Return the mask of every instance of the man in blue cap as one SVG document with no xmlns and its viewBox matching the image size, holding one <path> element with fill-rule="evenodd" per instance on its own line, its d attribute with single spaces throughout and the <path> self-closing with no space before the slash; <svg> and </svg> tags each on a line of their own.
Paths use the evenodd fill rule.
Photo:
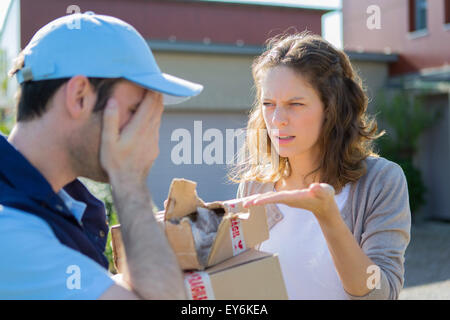
<svg viewBox="0 0 450 320">
<path fill-rule="evenodd" d="M 146 182 L 149 171 L 158 153 L 158 133 L 164 104 L 177 103 L 201 93 L 202 86 L 161 72 L 145 40 L 132 26 L 116 18 L 88 13 L 67 16 L 54 20 L 38 31 L 21 54 L 12 73 L 16 75 L 22 89 L 18 100 L 17 123 L 8 139 L 0 135 L 0 299 L 181 299 L 185 298 L 182 273 L 167 240 L 152 213 L 151 198 Z M 121 226 L 129 271 L 125 275 L 126 285 L 122 286 L 114 282 L 107 270 L 108 262 L 103 254 L 108 230 L 103 203 L 93 197 L 77 178 L 82 177 L 112 184 L 113 196 Z"/>
</svg>

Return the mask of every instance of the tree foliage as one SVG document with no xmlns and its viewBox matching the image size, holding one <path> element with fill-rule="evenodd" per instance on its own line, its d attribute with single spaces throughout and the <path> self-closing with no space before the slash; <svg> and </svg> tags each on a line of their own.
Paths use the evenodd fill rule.
<svg viewBox="0 0 450 320">
<path fill-rule="evenodd" d="M 416 212 L 425 202 L 425 194 L 427 190 L 422 178 L 421 172 L 414 164 L 414 157 L 417 153 L 419 145 L 419 139 L 425 131 L 434 125 L 440 116 L 440 112 L 435 110 L 430 110 L 425 107 L 424 98 L 424 93 L 419 94 L 415 94 L 405 91 L 396 91 L 392 92 L 382 91 L 377 98 L 377 111 L 380 122 L 380 126 L 388 133 L 378 140 L 377 144 L 383 157 L 395 162 L 401 166 L 407 179 L 410 203 L 412 213 Z"/>
</svg>

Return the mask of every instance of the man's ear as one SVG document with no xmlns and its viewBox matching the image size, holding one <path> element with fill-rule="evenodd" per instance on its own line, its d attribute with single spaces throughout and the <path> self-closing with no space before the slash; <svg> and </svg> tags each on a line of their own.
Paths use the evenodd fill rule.
<svg viewBox="0 0 450 320">
<path fill-rule="evenodd" d="M 78 119 L 84 117 L 86 117 L 90 114 L 95 103 L 95 92 L 94 92 L 88 78 L 81 75 L 72 77 L 66 84 L 65 97 L 65 103 L 66 109 L 71 118 Z"/>
</svg>

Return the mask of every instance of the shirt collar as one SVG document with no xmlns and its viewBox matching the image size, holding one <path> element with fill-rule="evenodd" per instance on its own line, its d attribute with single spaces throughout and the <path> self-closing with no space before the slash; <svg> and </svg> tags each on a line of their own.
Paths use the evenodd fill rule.
<svg viewBox="0 0 450 320">
<path fill-rule="evenodd" d="M 81 225 L 82 221 L 83 215 L 87 207 L 87 204 L 80 201 L 78 201 L 73 198 L 63 189 L 61 189 L 58 193 L 58 195 L 63 201 L 69 210 L 75 217 Z"/>
<path fill-rule="evenodd" d="M 0 134 L 0 153 L 1 157 L 0 168 L 0 175 L 14 188 L 26 194 L 29 198 L 33 199 L 39 203 L 43 203 L 56 210 L 61 214 L 68 216 L 72 216 L 72 213 L 68 210 L 63 201 L 53 190 L 51 186 L 47 180 L 14 146 L 7 141 L 6 137 Z"/>
<path fill-rule="evenodd" d="M 40 200 L 45 200 L 50 198 L 55 194 L 51 186 L 48 182 L 36 168 L 11 144 L 7 140 L 4 136 L 0 134 L 0 147 L 1 161 L 0 172 L 8 181 L 15 188 L 24 192 L 31 197 Z"/>
</svg>

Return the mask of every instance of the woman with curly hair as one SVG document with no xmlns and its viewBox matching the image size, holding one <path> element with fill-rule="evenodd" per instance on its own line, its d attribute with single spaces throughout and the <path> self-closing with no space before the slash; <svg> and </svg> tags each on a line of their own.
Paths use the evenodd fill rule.
<svg viewBox="0 0 450 320">
<path fill-rule="evenodd" d="M 369 117 L 366 112 L 368 101 L 360 80 L 354 71 L 346 54 L 318 36 L 306 33 L 271 38 L 265 52 L 254 61 L 252 69 L 256 92 L 255 104 L 249 117 L 246 142 L 242 151 L 243 160 L 231 175 L 231 179 L 240 183 L 237 198 L 245 197 L 244 206 L 265 205 L 271 237 L 260 246 L 260 250 L 278 253 L 289 299 L 397 299 L 404 282 L 404 254 L 410 239 L 410 211 L 406 178 L 398 165 L 377 155 L 373 149 L 373 141 L 385 132 L 378 133 L 375 119 Z"/>
</svg>

